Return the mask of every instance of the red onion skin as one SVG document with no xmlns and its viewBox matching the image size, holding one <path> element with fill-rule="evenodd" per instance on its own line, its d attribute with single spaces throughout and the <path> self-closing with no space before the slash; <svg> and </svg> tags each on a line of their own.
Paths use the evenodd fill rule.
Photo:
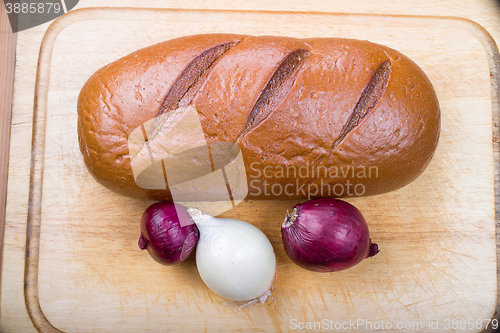
<svg viewBox="0 0 500 333">
<path fill-rule="evenodd" d="M 174 265 L 188 258 L 195 248 L 199 237 L 199 233 L 198 229 L 187 212 L 186 208 L 180 205 L 169 202 L 157 202 L 148 207 L 143 214 L 141 218 L 141 234 L 138 244 L 142 250 L 146 249 L 152 258 L 156 261 L 164 265 Z M 179 220 L 184 222 L 182 227 Z"/>
<path fill-rule="evenodd" d="M 332 272 L 346 269 L 358 264 L 365 258 L 373 256 L 379 252 L 377 244 L 372 244 L 369 235 L 368 226 L 360 211 L 352 205 L 344 201 L 331 198 L 322 198 L 295 205 L 292 214 L 288 216 L 282 227 L 282 235 L 285 251 L 292 261 L 302 268 L 317 272 Z"/>
</svg>

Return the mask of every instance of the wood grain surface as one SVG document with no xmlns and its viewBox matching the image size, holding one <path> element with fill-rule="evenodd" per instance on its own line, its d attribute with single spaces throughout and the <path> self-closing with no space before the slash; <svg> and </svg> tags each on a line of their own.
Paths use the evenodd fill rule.
<svg viewBox="0 0 500 333">
<path fill-rule="evenodd" d="M 0 268 L 1 263 L 4 235 L 4 227 L 5 211 L 7 188 L 8 162 L 10 135 L 12 95 L 14 84 L 15 50 L 16 40 L 16 36 L 12 31 L 7 15 L 6 11 L 4 6 L 0 6 L 0 160 L 0 246 Z"/>
<path fill-rule="evenodd" d="M 317 321 L 327 318 L 340 322 L 360 318 L 375 321 L 408 322 L 461 319 L 491 319 L 496 300 L 495 207 L 494 176 L 498 174 L 497 145 L 492 138 L 498 131 L 492 112 L 498 107 L 490 77 L 491 65 L 499 61 L 492 56 L 479 36 L 484 27 L 496 39 L 500 32 L 495 3 L 486 1 L 477 1 L 466 16 L 480 23 L 481 29 L 471 21 L 430 19 L 405 20 L 388 14 L 406 14 L 463 16 L 464 7 L 425 4 L 425 10 L 392 2 L 364 2 L 365 6 L 356 8 L 334 1 L 318 1 L 313 4 L 288 2 L 270 4 L 256 3 L 260 9 L 306 11 L 298 15 L 265 13 L 259 16 L 246 13 L 180 11 L 157 15 L 148 11 L 124 12 L 94 12 L 90 15 L 75 13 L 74 21 L 54 36 L 47 71 L 35 81 L 39 49 L 48 24 L 18 34 L 16 77 L 14 88 L 13 114 L 2 270 L 0 328 L 2 332 L 31 332 L 34 328 L 26 310 L 23 288 L 28 211 L 33 103 L 36 84 L 48 86 L 45 123 L 47 132 L 34 148 L 43 143 L 43 192 L 40 197 L 40 226 L 36 276 L 32 281 L 37 287 L 35 301 L 51 324 L 39 330 L 48 331 L 51 325 L 63 331 L 164 331 L 166 326 L 173 331 L 198 331 L 210 327 L 216 331 L 290 331 L 290 320 Z M 158 265 L 137 248 L 138 227 L 136 221 L 149 202 L 140 202 L 112 194 L 95 183 L 83 166 L 76 143 L 74 102 L 81 84 L 97 68 L 137 48 L 178 35 L 206 31 L 214 32 L 224 30 L 301 36 L 330 35 L 369 39 L 400 49 L 423 67 L 435 85 L 443 110 L 443 134 L 438 151 L 427 172 L 410 186 L 388 195 L 351 200 L 369 219 L 373 237 L 383 250 L 380 255 L 338 275 L 320 275 L 297 269 L 285 257 L 276 227 L 293 202 L 246 202 L 225 215 L 247 220 L 259 226 L 269 237 L 282 264 L 275 289 L 276 302 L 268 306 L 242 310 L 238 313 L 223 306 L 223 299 L 208 291 L 197 275 L 193 258 L 173 269 Z M 227 8 L 229 4 L 215 1 L 182 4 L 189 8 Z M 102 6 L 104 2 L 82 1 L 78 7 Z M 246 2 L 235 2 L 228 8 L 248 10 Z M 144 1 L 142 7 L 159 7 L 158 1 Z M 323 15 L 334 11 L 347 12 L 345 16 Z M 378 13 L 374 16 L 351 15 L 355 12 Z M 122 1 L 119 6 L 137 6 L 136 2 Z"/>
</svg>

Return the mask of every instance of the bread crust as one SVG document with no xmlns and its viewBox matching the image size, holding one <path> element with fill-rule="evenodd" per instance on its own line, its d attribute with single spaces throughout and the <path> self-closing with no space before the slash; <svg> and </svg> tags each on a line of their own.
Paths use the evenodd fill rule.
<svg viewBox="0 0 500 333">
<path fill-rule="evenodd" d="M 401 188 L 415 179 L 426 169 L 437 147 L 440 131 L 440 111 L 437 96 L 428 77 L 413 61 L 399 52 L 384 46 L 365 41 L 335 38 L 300 39 L 284 37 L 210 34 L 177 38 L 139 50 L 99 69 L 82 87 L 78 100 L 78 131 L 80 148 L 88 170 L 99 183 L 115 192 L 132 197 L 156 200 L 172 200 L 170 191 L 145 189 L 138 186 L 134 180 L 128 146 L 128 137 L 135 128 L 157 116 L 165 97 L 190 63 L 206 50 L 229 43 L 230 47 L 212 63 L 197 82 L 196 90 L 188 101 L 196 107 L 207 142 L 236 142 L 241 149 L 247 172 L 249 199 L 281 199 L 323 197 L 339 197 L 380 194 Z M 263 91 L 268 91 L 267 104 L 255 111 Z M 357 104 L 361 112 L 358 120 L 352 120 Z M 300 57 L 291 55 L 299 49 Z M 344 127 L 345 137 L 339 141 Z M 345 127 L 351 120 L 352 128 Z M 286 61 L 295 62 L 286 67 Z M 282 73 L 276 74 L 281 65 Z M 376 76 L 377 70 L 384 75 Z"/>
</svg>

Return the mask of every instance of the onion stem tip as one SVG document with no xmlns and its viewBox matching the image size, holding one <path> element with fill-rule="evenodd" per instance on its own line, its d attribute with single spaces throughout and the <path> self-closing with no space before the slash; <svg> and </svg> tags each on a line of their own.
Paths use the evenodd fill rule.
<svg viewBox="0 0 500 333">
<path fill-rule="evenodd" d="M 203 218 L 203 213 L 199 209 L 192 207 L 191 207 L 187 209 L 187 211 L 190 216 L 193 220 L 195 222 L 200 222 Z"/>
<path fill-rule="evenodd" d="M 141 250 L 146 250 L 147 248 L 147 243 L 148 243 L 146 239 L 141 235 L 138 242 L 138 245 Z"/>
<path fill-rule="evenodd" d="M 282 228 L 287 228 L 293 225 L 298 216 L 298 213 L 297 208 L 293 208 L 292 213 L 288 215 L 288 211 L 282 226 Z"/>
<path fill-rule="evenodd" d="M 372 257 L 379 253 L 380 252 L 379 248 L 377 244 L 371 243 L 371 240 L 370 242 L 370 247 L 368 257 Z"/>
</svg>

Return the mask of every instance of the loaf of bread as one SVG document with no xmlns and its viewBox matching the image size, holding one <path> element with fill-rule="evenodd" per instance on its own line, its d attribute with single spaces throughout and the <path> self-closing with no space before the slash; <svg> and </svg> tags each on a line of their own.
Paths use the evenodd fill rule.
<svg viewBox="0 0 500 333">
<path fill-rule="evenodd" d="M 210 145 L 219 142 L 235 144 L 241 153 L 246 171 L 247 199 L 276 199 L 361 196 L 379 194 L 398 189 L 413 181 L 426 169 L 436 149 L 440 132 L 440 111 L 437 97 L 429 78 L 411 59 L 393 49 L 366 41 L 331 38 L 301 39 L 271 36 L 251 36 L 227 34 L 209 34 L 183 37 L 156 44 L 137 51 L 101 68 L 84 84 L 78 99 L 78 131 L 80 148 L 88 170 L 98 182 L 113 191 L 132 197 L 159 200 L 173 200 L 167 184 L 164 188 L 145 188 L 136 182 L 129 145 L 129 137 L 133 131 L 162 115 L 191 106 L 197 111 L 206 142 Z M 180 142 L 189 141 L 191 133 L 180 131 L 164 136 L 162 140 Z"/>
</svg>

